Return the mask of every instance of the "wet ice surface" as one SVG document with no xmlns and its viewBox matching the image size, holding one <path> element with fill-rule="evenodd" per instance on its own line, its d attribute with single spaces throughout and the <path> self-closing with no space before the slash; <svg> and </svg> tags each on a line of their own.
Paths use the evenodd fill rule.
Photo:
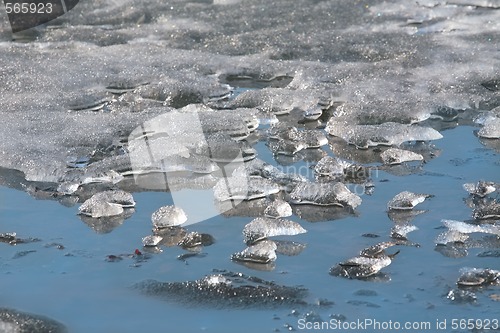
<svg viewBox="0 0 500 333">
<path fill-rule="evenodd" d="M 499 104 L 498 7 L 493 1 L 416 2 L 370 1 L 363 3 L 328 1 L 274 1 L 272 6 L 262 1 L 177 1 L 161 4 L 152 0 L 140 2 L 85 2 L 46 28 L 36 28 L 37 41 L 12 42 L 5 16 L 0 21 L 0 117 L 0 181 L 7 188 L 0 189 L 0 213 L 5 243 L 0 257 L 3 306 L 58 319 L 75 332 L 135 332 L 145 330 L 212 331 L 216 332 L 295 330 L 299 319 L 360 318 L 409 321 L 477 317 L 478 308 L 485 317 L 496 315 L 498 286 L 490 285 L 479 291 L 458 292 L 455 287 L 461 267 L 481 267 L 499 270 L 493 254 L 500 248 L 497 234 L 474 232 L 465 240 L 437 247 L 434 239 L 444 231 L 441 219 L 467 222 L 474 216 L 498 228 L 498 196 L 490 192 L 484 205 L 467 206 L 463 184 L 499 180 L 497 108 Z M 346 186 L 363 201 L 353 213 L 341 207 L 292 205 L 292 219 L 309 231 L 275 241 L 277 257 L 273 267 L 244 266 L 230 260 L 230 255 L 242 251 L 241 231 L 254 217 L 263 217 L 270 202 L 291 193 L 303 180 L 316 181 L 312 169 L 326 155 L 366 166 L 378 165 L 387 144 L 423 155 L 425 163 L 414 168 L 403 164 L 379 169 L 370 175 L 375 189 L 367 195 L 357 182 Z M 276 284 L 296 296 L 275 310 L 276 297 L 258 297 L 254 307 L 227 312 L 229 288 L 218 289 L 193 300 L 204 309 L 190 309 L 190 300 L 202 277 L 213 273 L 213 268 L 240 272 Z M 398 246 L 399 256 L 367 282 L 329 276 L 328 269 L 376 243 L 361 234 L 377 234 L 386 242 L 392 234 L 404 234 L 421 247 Z M 151 233 L 151 214 L 162 206 L 174 204 L 165 189 L 169 188 L 192 199 L 192 212 L 183 206 L 190 219 L 202 204 L 221 213 L 202 223 L 162 231 L 158 253 L 142 249 L 142 237 Z M 78 205 L 97 193 L 118 187 L 133 193 L 138 209 L 132 216 L 77 217 Z M 222 202 L 213 202 L 213 188 L 221 179 L 221 162 L 235 157 L 233 147 L 242 148 L 241 160 L 250 160 L 257 149 L 258 158 L 247 163 L 247 179 L 260 175 L 250 188 L 252 194 L 229 192 L 219 184 Z M 406 216 L 386 210 L 386 203 L 396 194 L 406 190 L 436 195 L 418 206 L 428 212 Z M 218 242 L 191 256 L 177 244 L 192 232 L 213 235 Z M 280 135 L 281 141 L 271 138 L 263 125 L 255 132 L 255 119 L 298 129 Z M 200 144 L 188 115 L 183 122 L 177 112 L 206 112 L 200 122 L 206 143 Z M 146 285 L 168 297 L 144 297 L 128 287 L 151 278 L 159 282 Z M 149 141 L 163 159 L 149 161 L 141 143 Z M 178 132 L 168 132 L 175 128 L 156 128 L 159 115 L 164 123 L 175 120 Z M 311 145 L 302 136 L 306 129 L 321 133 Z M 353 289 L 377 289 L 377 296 L 352 294 Z M 197 202 L 194 196 L 205 190 L 211 201 Z M 17 240 L 42 239 L 10 246 L 13 231 Z M 295 294 L 295 286 L 304 286 L 308 295 Z M 241 93 L 231 98 L 229 83 Z M 231 140 L 236 143 L 224 151 L 219 148 Z M 169 177 L 165 185 L 164 172 L 182 172 Z M 433 140 L 431 144 L 406 141 L 417 139 Z M 232 200 L 250 199 L 233 208 Z M 63 244 L 63 249 L 43 246 L 52 243 Z M 212 137 L 214 131 L 224 132 L 225 138 Z M 227 112 L 225 117 L 213 116 L 212 112 Z M 236 189 L 249 185 L 235 180 Z M 126 178 L 114 178 L 111 170 Z M 206 286 L 214 286 L 215 277 Z"/>
</svg>

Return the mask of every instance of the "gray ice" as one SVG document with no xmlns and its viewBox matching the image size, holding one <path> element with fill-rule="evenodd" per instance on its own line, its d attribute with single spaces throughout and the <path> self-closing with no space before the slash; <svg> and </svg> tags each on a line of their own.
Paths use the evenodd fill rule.
<svg viewBox="0 0 500 333">
<path fill-rule="evenodd" d="M 352 125 L 347 123 L 337 122 L 336 118 L 331 118 L 327 124 L 326 131 L 331 135 L 339 137 L 343 139 L 347 142 L 361 148 L 366 148 L 379 145 L 391 146 L 394 145 L 399 145 L 404 142 L 411 141 L 425 141 L 441 139 L 442 135 L 432 128 L 415 125 L 401 124 L 392 122 L 388 122 L 378 125 Z"/>
<path fill-rule="evenodd" d="M 232 260 L 241 261 L 247 261 L 257 263 L 262 263 L 266 264 L 276 260 L 277 257 L 276 252 L 277 246 L 273 241 L 269 240 L 263 240 L 259 242 L 248 247 L 244 250 L 238 253 L 233 254 L 231 257 Z"/>
<path fill-rule="evenodd" d="M 290 220 L 282 219 L 281 218 L 277 219 L 265 217 L 257 217 L 245 226 L 243 230 L 244 240 L 246 243 L 250 244 L 269 237 L 284 235 L 295 235 L 307 232 L 301 225 L 296 222 Z"/>
<path fill-rule="evenodd" d="M 292 215 L 292 208 L 289 203 L 281 199 L 277 198 L 268 205 L 264 211 L 264 216 L 274 218 L 287 217 Z"/>
<path fill-rule="evenodd" d="M 389 148 L 380 155 L 384 164 L 392 165 L 412 161 L 421 161 L 424 159 L 422 155 L 415 153 L 411 151 L 395 148 Z"/>
<path fill-rule="evenodd" d="M 403 191 L 395 196 L 388 202 L 387 207 L 388 210 L 410 210 L 420 203 L 424 202 L 426 198 L 432 197 L 432 195 L 426 194 L 419 194 L 407 191 Z"/>
<path fill-rule="evenodd" d="M 89 199 L 84 202 L 79 208 L 79 214 L 90 216 L 94 218 L 104 217 L 118 215 L 122 214 L 124 212 L 123 208 L 130 208 L 135 206 L 135 201 L 130 193 L 120 190 L 110 190 L 108 191 L 100 192 L 95 194 Z"/>
<path fill-rule="evenodd" d="M 185 213 L 181 208 L 171 205 L 161 207 L 152 214 L 151 218 L 154 228 L 157 229 L 180 226 L 187 221 L 187 217 Z"/>
<path fill-rule="evenodd" d="M 304 182 L 297 185 L 290 194 L 291 203 L 296 204 L 307 204 L 324 206 L 328 206 L 332 205 L 344 207 L 350 207 L 355 208 L 361 204 L 362 200 L 359 196 L 351 192 L 342 182 L 314 183 L 308 182 Z"/>
</svg>

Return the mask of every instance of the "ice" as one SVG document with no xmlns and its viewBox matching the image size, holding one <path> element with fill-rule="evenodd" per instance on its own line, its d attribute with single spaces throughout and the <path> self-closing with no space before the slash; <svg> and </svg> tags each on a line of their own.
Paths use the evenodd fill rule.
<svg viewBox="0 0 500 333">
<path fill-rule="evenodd" d="M 369 258 L 359 256 L 361 257 L 354 257 L 338 264 L 330 269 L 330 274 L 335 276 L 339 276 L 349 278 L 354 278 L 361 279 L 366 278 L 372 276 L 376 274 L 382 269 L 390 265 L 392 261 L 390 257 L 386 256 L 379 257 L 375 258 Z"/>
<path fill-rule="evenodd" d="M 277 248 L 276 251 L 279 254 L 281 254 L 289 256 L 296 256 L 300 254 L 306 247 L 306 244 L 304 244 L 292 241 L 276 240 L 274 240 L 274 244 L 275 243 Z"/>
<path fill-rule="evenodd" d="M 153 247 L 158 245 L 163 239 L 163 237 L 156 235 L 149 235 L 142 238 L 142 242 L 143 246 L 149 247 Z"/>
<path fill-rule="evenodd" d="M 173 227 L 181 225 L 187 221 L 187 217 L 185 213 L 181 208 L 170 205 L 166 206 L 162 206 L 152 214 L 151 218 L 153 225 L 156 229 L 160 229 L 164 228 Z"/>
<path fill-rule="evenodd" d="M 478 136 L 485 138 L 492 139 L 500 139 L 500 117 L 493 117 L 493 116 L 488 118 L 484 121 L 483 126 L 478 132 Z"/>
<path fill-rule="evenodd" d="M 245 168 L 242 166 L 233 172 L 232 176 L 223 178 L 218 181 L 214 188 L 214 197 L 219 201 L 223 201 L 234 200 L 238 201 L 247 200 L 251 200 L 268 196 L 268 195 L 277 193 L 281 190 L 277 184 L 270 180 L 259 176 L 247 176 Z"/>
<path fill-rule="evenodd" d="M 491 202 L 479 205 L 478 207 L 474 208 L 472 215 L 473 219 L 500 219 L 500 202 L 496 201 L 491 201 Z"/>
<path fill-rule="evenodd" d="M 0 308 L 0 331 L 4 333 L 48 333 L 46 332 L 55 333 L 64 333 L 68 331 L 64 325 L 52 319 L 42 316 L 18 311 L 13 309 L 5 308 Z"/>
<path fill-rule="evenodd" d="M 326 130 L 329 134 L 339 137 L 351 144 L 361 148 L 367 148 L 372 146 L 383 145 L 389 146 L 394 145 L 398 145 L 407 141 L 423 141 L 436 140 L 442 138 L 441 134 L 432 128 L 415 125 L 411 125 L 388 122 L 378 125 L 351 125 L 346 123 L 338 122 L 335 118 L 331 118 L 327 125 Z"/>
<path fill-rule="evenodd" d="M 480 225 L 471 224 L 459 221 L 451 220 L 442 220 L 442 222 L 446 227 L 452 231 L 454 231 L 465 234 L 476 233 L 474 232 L 483 233 L 493 234 L 499 236 L 500 236 L 500 227 L 495 225 L 485 224 L 478 224 Z"/>
<path fill-rule="evenodd" d="M 320 176 L 326 176 L 330 178 L 328 179 L 333 179 L 341 181 L 355 182 L 366 181 L 370 174 L 369 168 L 353 163 L 343 160 L 337 157 L 325 156 L 319 160 L 314 169 L 315 172 Z"/>
<path fill-rule="evenodd" d="M 288 202 L 285 201 L 280 199 L 275 199 L 264 211 L 265 216 L 268 217 L 274 218 L 287 217 L 292 215 L 292 209 Z"/>
<path fill-rule="evenodd" d="M 79 214 L 90 216 L 93 218 L 97 218 L 118 215 L 122 214 L 124 212 L 124 208 L 130 208 L 135 206 L 135 201 L 130 193 L 120 190 L 110 190 L 95 194 L 89 199 L 84 202 L 79 208 Z"/>
<path fill-rule="evenodd" d="M 464 189 L 471 194 L 474 195 L 481 197 L 485 197 L 487 195 L 496 191 L 497 190 L 497 186 L 494 182 L 490 182 L 480 181 L 476 184 L 472 183 L 465 183 L 463 186 Z"/>
<path fill-rule="evenodd" d="M 407 234 L 414 231 L 419 230 L 417 229 L 419 228 L 414 225 L 406 224 L 397 224 L 392 228 L 391 229 L 391 237 L 397 239 L 406 240 L 407 238 Z"/>
<path fill-rule="evenodd" d="M 214 237 L 208 234 L 195 232 L 191 232 L 189 233 L 183 237 L 183 239 L 179 241 L 177 245 L 183 248 L 191 250 L 202 246 L 207 246 L 211 245 L 215 242 Z"/>
<path fill-rule="evenodd" d="M 301 143 L 307 148 L 318 148 L 328 143 L 327 139 L 323 133 L 317 130 L 298 130 L 295 126 L 279 125 L 273 126 L 268 130 L 268 135 L 271 139 L 282 140 L 286 142 L 292 142 Z"/>
<path fill-rule="evenodd" d="M 273 241 L 269 240 L 264 240 L 248 247 L 244 250 L 238 253 L 233 254 L 231 257 L 232 260 L 241 261 L 247 261 L 257 263 L 262 263 L 266 264 L 276 260 L 277 257 L 276 252 L 277 246 Z"/>
<path fill-rule="evenodd" d="M 340 177 L 344 175 L 344 168 L 346 167 L 346 163 L 338 158 L 329 156 L 325 156 L 315 165 L 314 171 L 319 175 L 324 175 L 332 177 Z"/>
<path fill-rule="evenodd" d="M 469 235 L 460 232 L 455 230 L 448 230 L 446 231 L 441 233 L 436 237 L 435 242 L 436 244 L 441 245 L 445 245 L 449 243 L 453 243 L 458 242 L 462 243 L 469 239 Z"/>
<path fill-rule="evenodd" d="M 424 159 L 422 155 L 415 153 L 411 151 L 395 148 L 389 148 L 382 153 L 381 156 L 383 163 L 391 165 L 398 164 L 411 161 L 421 161 Z"/>
<path fill-rule="evenodd" d="M 304 182 L 297 185 L 290 194 L 291 203 L 298 204 L 308 204 L 324 206 L 334 205 L 344 207 L 348 206 L 355 208 L 361 204 L 362 200 L 359 196 L 351 192 L 344 184 L 339 182 L 317 183 Z"/>
<path fill-rule="evenodd" d="M 284 219 L 276 219 L 264 217 L 258 217 L 253 220 L 244 227 L 243 232 L 245 242 L 250 244 L 262 239 L 269 237 L 284 235 L 295 235 L 307 232 L 301 225 L 296 222 Z"/>
<path fill-rule="evenodd" d="M 363 125 L 378 125 L 389 122 L 393 122 L 405 124 L 411 124 L 423 121 L 430 117 L 430 106 L 425 105 L 421 102 L 409 102 L 403 103 L 389 100 L 385 101 L 376 100 L 366 105 L 361 105 L 346 103 L 338 107 L 333 114 L 336 120 L 336 121 L 345 120 L 352 124 Z"/>
<path fill-rule="evenodd" d="M 387 205 L 387 210 L 410 210 L 420 203 L 424 202 L 426 198 L 432 197 L 432 195 L 426 194 L 419 194 L 407 191 L 403 191 L 390 200 Z"/>
<path fill-rule="evenodd" d="M 248 143 L 244 142 L 244 143 L 236 141 L 230 138 L 230 136 L 222 133 L 216 133 L 206 137 L 206 144 L 203 142 L 196 146 L 194 152 L 199 155 L 206 156 L 211 160 L 217 162 L 231 162 L 240 160 L 247 161 L 256 157 L 256 151 Z"/>
<path fill-rule="evenodd" d="M 500 283 L 500 271 L 491 269 L 485 269 L 464 267 L 460 271 L 461 274 L 457 282 L 458 285 L 467 287 L 468 286 L 478 286 L 485 285 L 496 284 Z"/>
<path fill-rule="evenodd" d="M 306 289 L 299 287 L 290 287 L 264 280 L 258 277 L 250 276 L 244 274 L 225 271 L 218 271 L 218 274 L 213 274 L 194 281 L 178 282 L 161 282 L 154 280 L 148 280 L 135 284 L 134 288 L 146 294 L 177 302 L 191 308 L 203 306 L 212 309 L 246 309 L 250 307 L 267 308 L 276 308 L 280 306 L 288 308 L 301 305 L 303 306 L 307 304 L 305 300 L 306 293 Z"/>
</svg>

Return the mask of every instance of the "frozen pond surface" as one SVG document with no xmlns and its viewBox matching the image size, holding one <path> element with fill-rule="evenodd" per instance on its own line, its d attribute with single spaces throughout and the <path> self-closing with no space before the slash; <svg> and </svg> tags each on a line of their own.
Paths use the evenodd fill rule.
<svg viewBox="0 0 500 333">
<path fill-rule="evenodd" d="M 0 306 L 51 318 L 64 324 L 70 332 L 266 332 L 300 330 L 305 322 L 374 320 L 381 322 L 429 322 L 436 332 L 436 321 L 448 320 L 444 332 L 468 331 L 450 326 L 453 319 L 498 319 L 500 292 L 498 282 L 477 288 L 458 288 L 456 283 L 463 267 L 499 269 L 500 238 L 497 234 L 472 233 L 463 243 L 436 246 L 436 238 L 447 229 L 441 220 L 471 221 L 474 203 L 462 186 L 482 180 L 496 183 L 497 191 L 486 196 L 485 202 L 499 202 L 500 13 L 496 1 L 480 0 L 400 2 L 394 1 L 282 1 L 269 2 L 256 0 L 172 1 L 166 4 L 151 0 L 135 3 L 125 1 L 81 2 L 70 13 L 30 34 L 11 35 L 4 12 L 0 11 L 0 233 L 15 232 L 21 241 L 15 245 L 0 241 Z M 278 255 L 275 262 L 245 265 L 229 258 L 245 249 L 242 228 L 266 209 L 261 203 L 278 196 L 287 201 L 295 185 L 306 180 L 314 184 L 331 181 L 342 182 L 363 200 L 357 208 L 339 207 L 338 197 L 328 195 L 319 202 L 338 206 L 292 205 L 293 215 L 285 218 L 299 223 L 308 233 L 275 237 Z M 212 235 L 216 242 L 196 254 L 163 241 L 158 250 L 143 248 L 141 238 L 152 234 L 151 214 L 161 207 L 182 202 L 188 218 L 187 231 Z M 399 251 L 390 265 L 364 281 L 329 275 L 330 267 L 359 255 L 360 250 L 391 239 L 391 229 L 405 222 L 418 228 L 407 235 L 408 243 L 387 249 L 388 255 Z M 135 211 L 125 207 L 127 219 L 98 220 L 77 215 L 79 205 L 99 190 L 117 187 L 132 192 L 136 204 Z M 291 295 L 290 299 L 230 300 L 209 293 L 232 272 L 241 274 L 230 287 L 249 280 L 252 285 L 277 286 L 273 292 Z M 268 198 L 246 201 L 232 210 L 223 209 L 231 200 L 214 201 L 212 188 L 221 182 L 221 162 L 236 158 L 240 158 L 235 179 L 240 196 Z M 403 212 L 387 212 L 387 202 L 403 190 L 433 195 L 415 208 L 413 219 Z M 382 165 L 381 153 L 390 145 L 420 154 L 425 161 L 393 166 Z M 345 160 L 338 166 L 328 166 L 331 178 L 317 177 L 313 169 L 325 155 Z M 145 162 L 143 141 L 160 148 L 162 164 Z M 222 274 L 208 280 L 209 287 L 198 293 L 188 283 L 212 274 Z M 168 178 L 168 193 L 163 175 L 166 170 L 189 176 Z M 498 215 L 489 221 L 489 230 L 498 230 Z M 212 145 L 199 144 L 199 133 Z M 255 182 L 255 172 L 269 177 Z M 281 174 L 271 167 L 303 177 Z M 242 295 L 250 289 L 232 289 Z M 384 332 L 368 326 L 364 331 Z"/>
</svg>

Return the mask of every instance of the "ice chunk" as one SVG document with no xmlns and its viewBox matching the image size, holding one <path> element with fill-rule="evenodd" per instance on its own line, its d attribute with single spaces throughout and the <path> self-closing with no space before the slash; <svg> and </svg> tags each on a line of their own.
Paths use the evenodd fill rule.
<svg viewBox="0 0 500 333">
<path fill-rule="evenodd" d="M 348 206 L 355 208 L 361 204 L 362 200 L 359 196 L 353 193 L 342 183 L 338 182 L 334 183 L 330 182 L 326 183 L 315 183 L 305 182 L 297 185 L 290 194 L 291 202 L 295 204 L 308 204 L 325 206 L 334 205 L 344 207 Z"/>
<path fill-rule="evenodd" d="M 102 173 L 97 175 L 85 177 L 82 181 L 82 184 L 101 183 L 107 183 L 116 184 L 123 180 L 124 178 L 122 175 L 113 170 L 108 170 L 110 171 L 104 172 Z"/>
<path fill-rule="evenodd" d="M 306 178 L 300 175 L 293 173 L 287 173 L 257 158 L 245 164 L 245 170 L 249 176 L 260 176 L 264 178 L 272 180 L 278 184 L 286 186 L 297 183 L 306 181 Z"/>
<path fill-rule="evenodd" d="M 485 138 L 492 139 L 499 139 L 500 137 L 500 117 L 489 117 L 484 121 L 483 126 L 478 132 L 478 136 Z"/>
<path fill-rule="evenodd" d="M 298 152 L 302 150 L 307 148 L 307 146 L 304 142 L 300 141 L 290 141 L 279 139 L 278 141 L 274 140 L 267 143 L 269 148 L 274 154 L 278 155 L 282 155 L 293 156 Z"/>
<path fill-rule="evenodd" d="M 487 269 L 471 268 L 465 267 L 460 270 L 461 275 L 458 279 L 457 284 L 461 286 L 477 286 L 493 284 L 500 284 L 500 271 L 491 269 Z"/>
<path fill-rule="evenodd" d="M 156 235 L 149 235 L 142 238 L 142 242 L 143 246 L 148 247 L 152 247 L 156 246 L 162 241 L 163 237 Z"/>
<path fill-rule="evenodd" d="M 381 156 L 383 163 L 391 165 L 396 164 L 400 164 L 405 162 L 414 161 L 423 161 L 423 156 L 419 154 L 406 150 L 399 149 L 395 148 L 389 148 L 382 153 Z"/>
<path fill-rule="evenodd" d="M 392 228 L 391 229 L 391 238 L 393 238 L 401 240 L 406 240 L 407 238 L 407 234 L 414 231 L 419 230 L 417 229 L 419 228 L 414 225 L 406 224 L 397 224 Z"/>
<path fill-rule="evenodd" d="M 472 215 L 474 219 L 500 219 L 500 202 L 494 201 L 480 205 L 474 209 Z"/>
<path fill-rule="evenodd" d="M 314 168 L 314 171 L 319 175 L 334 177 L 340 177 L 344 175 L 344 168 L 347 166 L 345 162 L 336 157 L 326 156 L 319 161 Z"/>
<path fill-rule="evenodd" d="M 476 184 L 472 183 L 467 183 L 463 185 L 463 188 L 468 192 L 473 195 L 480 196 L 478 197 L 483 197 L 487 195 L 496 191 L 497 190 L 497 186 L 494 182 L 490 182 L 480 181 Z"/>
<path fill-rule="evenodd" d="M 354 278 L 361 279 L 366 278 L 372 276 L 376 274 L 382 269 L 390 265 L 393 260 L 388 256 L 384 256 L 373 258 L 364 257 L 358 256 L 360 257 L 354 257 L 338 264 L 330 269 L 330 274 L 335 276 L 339 276 L 349 278 Z"/>
<path fill-rule="evenodd" d="M 429 106 L 414 101 L 410 102 L 403 101 L 379 100 L 370 100 L 370 103 L 345 103 L 337 107 L 333 115 L 337 119 L 348 120 L 351 124 L 364 125 L 377 125 L 389 122 L 394 122 L 398 123 L 411 124 L 423 121 L 430 117 Z"/>
<path fill-rule="evenodd" d="M 271 127 L 268 131 L 268 136 L 273 139 L 279 140 L 283 140 L 286 142 L 299 142 L 306 146 L 304 148 L 318 148 L 328 143 L 326 136 L 321 132 L 317 130 L 300 130 L 293 126 L 282 125 L 278 123 L 278 125 Z"/>
<path fill-rule="evenodd" d="M 441 233 L 436 237 L 435 242 L 436 244 L 441 245 L 445 245 L 449 243 L 462 243 L 469 239 L 469 235 L 460 232 L 455 230 L 448 230 L 446 231 Z"/>
<path fill-rule="evenodd" d="M 151 217 L 153 225 L 156 229 L 160 229 L 169 227 L 173 227 L 181 225 L 187 221 L 187 217 L 185 213 L 181 208 L 172 205 L 167 206 L 163 206 L 154 212 Z"/>
<path fill-rule="evenodd" d="M 400 144 L 407 141 L 424 141 L 441 139 L 442 135 L 435 130 L 429 127 L 425 127 L 414 125 L 408 125 L 390 122 L 384 123 L 380 125 L 352 125 L 345 123 L 336 123 L 335 119 L 331 118 L 327 124 L 326 131 L 330 134 L 341 138 L 351 144 L 355 145 L 360 148 L 367 148 L 372 146 L 383 145 L 391 146 Z"/>
<path fill-rule="evenodd" d="M 495 225 L 485 224 L 478 224 L 480 225 L 471 224 L 459 221 L 451 220 L 442 220 L 442 223 L 448 228 L 453 231 L 466 234 L 475 233 L 475 232 L 482 233 L 494 234 L 500 236 L 500 227 Z"/>
<path fill-rule="evenodd" d="M 277 246 L 273 241 L 269 240 L 264 240 L 248 247 L 241 252 L 233 254 L 231 257 L 232 260 L 241 261 L 246 261 L 258 263 L 262 263 L 266 264 L 276 260 L 277 257 L 276 252 Z"/>
<path fill-rule="evenodd" d="M 276 253 L 285 255 L 290 256 L 294 256 L 298 255 L 306 248 L 306 244 L 304 244 L 292 241 L 277 240 L 273 240 L 277 247 L 276 252 Z"/>
<path fill-rule="evenodd" d="M 4 333 L 64 333 L 68 332 L 67 328 L 62 324 L 52 319 L 42 316 L 21 312 L 13 309 L 5 308 L 0 308 L 0 330 Z"/>
<path fill-rule="evenodd" d="M 320 160 L 319 160 L 314 169 L 317 174 L 321 176 L 326 176 L 334 179 L 353 182 L 357 182 L 365 180 L 370 176 L 369 168 L 343 160 L 337 157 L 325 156 Z"/>
<path fill-rule="evenodd" d="M 274 218 L 287 217 L 292 215 L 292 209 L 290 205 L 285 201 L 280 199 L 275 199 L 270 205 L 265 208 L 264 214 L 268 217 Z"/>
<path fill-rule="evenodd" d="M 193 232 L 189 233 L 183 237 L 183 239 L 179 241 L 177 245 L 185 249 L 191 249 L 196 248 L 202 246 L 207 246 L 212 245 L 215 241 L 215 239 L 211 235 L 203 233 Z"/>
<path fill-rule="evenodd" d="M 426 198 L 432 197 L 432 195 L 426 194 L 419 194 L 407 191 L 403 191 L 395 196 L 395 197 L 388 202 L 387 207 L 388 210 L 409 210 L 414 208 L 418 204 L 424 202 Z"/>
<path fill-rule="evenodd" d="M 271 194 L 279 193 L 280 187 L 271 180 L 257 176 L 247 177 L 245 167 L 240 167 L 234 171 L 232 177 L 223 178 L 218 181 L 213 190 L 215 198 L 219 201 L 223 201 L 234 200 L 238 201 L 245 200 L 250 200 L 265 197 Z"/>
<path fill-rule="evenodd" d="M 110 190 L 95 194 L 81 205 L 79 209 L 79 214 L 87 215 L 95 218 L 118 215 L 124 212 L 123 208 L 130 208 L 135 206 L 135 201 L 130 193 L 120 190 Z"/>
<path fill-rule="evenodd" d="M 269 237 L 284 235 L 295 235 L 307 232 L 304 228 L 303 228 L 296 222 L 284 219 L 276 219 L 264 217 L 258 217 L 253 220 L 245 226 L 243 230 L 244 240 L 247 243 L 254 243 L 262 239 Z"/>
<path fill-rule="evenodd" d="M 206 142 L 202 142 L 194 147 L 194 153 L 205 156 L 211 160 L 217 162 L 222 162 L 247 161 L 256 157 L 256 150 L 250 146 L 247 142 L 236 141 L 226 134 L 220 133 L 215 133 L 206 137 Z"/>
</svg>

